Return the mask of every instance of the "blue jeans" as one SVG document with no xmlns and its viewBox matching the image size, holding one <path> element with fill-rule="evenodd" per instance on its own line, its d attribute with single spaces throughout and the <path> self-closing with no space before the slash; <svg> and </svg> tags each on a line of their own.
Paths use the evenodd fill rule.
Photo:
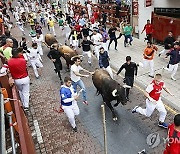
<svg viewBox="0 0 180 154">
<path fill-rule="evenodd" d="M 86 101 L 87 100 L 86 95 L 86 90 L 83 82 L 80 78 L 80 80 L 76 82 L 72 81 L 72 85 L 76 93 L 77 91 L 77 84 L 82 90 L 83 88 L 82 95 L 83 101 Z"/>
<path fill-rule="evenodd" d="M 124 44 L 128 43 L 128 38 L 130 40 L 129 43 L 130 43 L 130 45 L 133 40 L 131 35 L 125 35 L 125 37 Z"/>
</svg>

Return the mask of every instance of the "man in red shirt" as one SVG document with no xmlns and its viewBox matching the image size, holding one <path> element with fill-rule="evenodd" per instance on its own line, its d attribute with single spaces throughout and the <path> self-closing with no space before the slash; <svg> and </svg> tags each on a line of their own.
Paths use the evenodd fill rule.
<svg viewBox="0 0 180 154">
<path fill-rule="evenodd" d="M 144 93 L 147 99 L 146 100 L 146 108 L 144 109 L 140 108 L 142 107 L 136 106 L 132 111 L 132 113 L 136 113 L 137 112 L 148 117 L 150 117 L 154 110 L 157 109 L 160 113 L 158 126 L 160 127 L 167 128 L 168 126 L 165 122 L 164 123 L 165 119 L 167 112 L 161 99 L 161 93 L 162 89 L 163 89 L 172 96 L 173 96 L 170 91 L 166 88 L 164 82 L 162 80 L 162 75 L 160 74 L 156 74 L 153 81 L 152 81 L 150 85 L 148 85 Z"/>
<path fill-rule="evenodd" d="M 153 26 L 150 22 L 150 20 L 147 20 L 147 24 L 145 25 L 143 31 L 142 29 L 141 35 L 145 30 L 146 32 L 146 36 L 145 40 L 152 42 L 152 36 L 153 30 Z"/>
<path fill-rule="evenodd" d="M 172 124 L 168 127 L 168 142 L 166 146 L 166 148 L 164 152 L 164 154 L 180 154 L 180 114 L 177 114 L 174 118 L 174 123 Z"/>
<path fill-rule="evenodd" d="M 99 12 L 97 11 L 98 10 L 94 11 L 93 15 L 96 21 L 97 19 L 98 21 L 99 16 Z"/>
<path fill-rule="evenodd" d="M 81 28 L 82 28 L 79 24 L 79 22 L 76 22 L 76 26 L 75 24 L 74 28 L 77 32 L 78 46 L 79 47 L 80 47 L 80 43 L 81 41 L 80 40 L 82 39 Z"/>
<path fill-rule="evenodd" d="M 26 60 L 23 58 L 19 57 L 19 51 L 21 50 L 15 49 L 12 50 L 12 55 L 13 55 L 11 59 L 9 60 L 8 61 L 8 67 L 10 71 L 12 78 L 13 80 L 14 78 L 14 82 L 17 87 L 22 103 L 25 110 L 28 110 L 29 106 L 29 86 L 30 80 L 29 78 L 26 64 Z"/>
</svg>

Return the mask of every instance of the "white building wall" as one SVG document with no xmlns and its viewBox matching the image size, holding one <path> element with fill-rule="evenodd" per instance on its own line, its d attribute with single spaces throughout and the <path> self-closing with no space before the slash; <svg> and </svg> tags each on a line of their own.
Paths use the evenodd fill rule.
<svg viewBox="0 0 180 154">
<path fill-rule="evenodd" d="M 143 29 L 145 24 L 146 24 L 148 19 L 151 20 L 151 13 L 154 9 L 154 6 L 146 7 L 145 8 L 145 4 L 144 1 L 146 0 L 138 0 L 139 8 L 139 18 L 138 23 L 139 35 L 139 39 L 143 40 L 145 37 L 145 31 L 142 35 L 141 33 Z"/>
<path fill-rule="evenodd" d="M 147 19 L 150 19 L 151 21 L 151 13 L 154 9 L 154 7 L 167 8 L 180 8 L 180 0 L 154 0 L 153 5 L 149 7 L 145 7 L 145 0 L 138 0 L 139 6 L 139 18 L 138 25 L 139 33 L 139 37 L 142 41 L 143 40 L 145 36 L 145 31 L 142 35 L 141 33 L 143 28 L 146 23 Z"/>
<path fill-rule="evenodd" d="M 169 8 L 180 8 L 180 0 L 154 0 L 154 7 Z"/>
</svg>

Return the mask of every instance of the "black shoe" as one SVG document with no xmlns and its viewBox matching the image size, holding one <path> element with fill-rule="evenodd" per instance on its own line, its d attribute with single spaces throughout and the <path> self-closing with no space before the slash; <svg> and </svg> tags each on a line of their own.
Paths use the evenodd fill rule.
<svg viewBox="0 0 180 154">
<path fill-rule="evenodd" d="M 77 132 L 77 127 L 73 128 L 73 131 L 76 132 Z"/>
<path fill-rule="evenodd" d="M 117 51 L 116 47 L 115 50 Z"/>
<path fill-rule="evenodd" d="M 132 43 L 130 42 L 129 43 L 132 47 Z"/>
<path fill-rule="evenodd" d="M 161 55 L 162 54 L 157 55 L 160 57 Z"/>
<path fill-rule="evenodd" d="M 126 97 L 126 100 L 129 101 L 129 97 Z"/>
<path fill-rule="evenodd" d="M 149 75 L 149 77 L 154 78 L 154 76 Z"/>
<path fill-rule="evenodd" d="M 63 81 L 61 79 L 60 81 L 61 85 L 63 85 Z"/>
<path fill-rule="evenodd" d="M 159 121 L 158 126 L 166 129 L 168 128 L 168 124 L 164 122 L 160 122 Z"/>
<path fill-rule="evenodd" d="M 24 111 L 28 111 L 30 109 L 28 107 L 24 107 Z"/>
</svg>

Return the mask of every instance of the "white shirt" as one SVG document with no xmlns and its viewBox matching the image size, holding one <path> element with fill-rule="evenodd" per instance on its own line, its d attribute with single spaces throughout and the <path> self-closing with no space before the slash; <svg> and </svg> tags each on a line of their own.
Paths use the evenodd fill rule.
<svg viewBox="0 0 180 154">
<path fill-rule="evenodd" d="M 27 55 L 30 59 L 31 60 L 35 60 L 39 59 L 39 55 L 40 57 L 38 49 L 30 48 L 28 48 L 28 51 L 30 51 L 30 53 L 27 53 Z"/>
<path fill-rule="evenodd" d="M 70 71 L 71 80 L 75 82 L 79 81 L 81 77 L 74 74 L 74 72 L 78 72 L 78 74 L 80 70 L 82 70 L 84 69 L 80 66 L 78 66 L 74 64 L 71 66 L 71 73 Z"/>
<path fill-rule="evenodd" d="M 101 45 L 101 42 L 98 41 L 101 41 L 102 37 L 103 36 L 99 33 L 97 33 L 97 34 L 92 36 L 93 43 L 96 45 Z"/>
<path fill-rule="evenodd" d="M 89 4 L 87 4 L 87 7 L 88 11 L 91 11 L 91 5 Z"/>
<path fill-rule="evenodd" d="M 42 46 L 43 39 L 44 38 L 40 36 L 39 38 L 36 37 L 34 41 L 37 43 L 38 47 L 41 46 Z"/>
</svg>

